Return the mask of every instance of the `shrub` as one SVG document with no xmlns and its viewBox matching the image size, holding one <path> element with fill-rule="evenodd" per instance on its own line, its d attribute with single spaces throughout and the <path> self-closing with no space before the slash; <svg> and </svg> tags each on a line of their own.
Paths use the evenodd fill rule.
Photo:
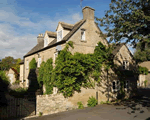
<svg viewBox="0 0 150 120">
<path fill-rule="evenodd" d="M 20 88 L 22 87 L 18 88 L 14 90 L 10 90 L 9 93 L 11 95 L 15 97 L 20 98 L 24 97 L 24 96 L 27 91 L 27 89 L 25 88 Z"/>
<path fill-rule="evenodd" d="M 9 85 L 10 84 L 8 76 L 5 75 L 7 74 L 3 71 L 0 71 L 0 77 L 6 85 Z"/>
<path fill-rule="evenodd" d="M 97 105 L 98 103 L 98 102 L 93 96 L 88 98 L 90 99 L 86 102 L 88 102 L 87 106 L 88 104 L 88 107 L 93 107 Z"/>
<path fill-rule="evenodd" d="M 79 102 L 77 103 L 78 105 L 78 109 L 83 109 L 84 107 L 82 103 L 83 102 Z"/>
<path fill-rule="evenodd" d="M 149 81 L 145 80 L 144 82 L 145 88 L 147 86 L 147 82 Z"/>
<path fill-rule="evenodd" d="M 138 73 L 141 74 L 148 75 L 148 68 L 139 66 L 138 69 Z"/>
<path fill-rule="evenodd" d="M 43 114 L 42 112 L 39 112 L 39 113 L 40 118 Z"/>
</svg>

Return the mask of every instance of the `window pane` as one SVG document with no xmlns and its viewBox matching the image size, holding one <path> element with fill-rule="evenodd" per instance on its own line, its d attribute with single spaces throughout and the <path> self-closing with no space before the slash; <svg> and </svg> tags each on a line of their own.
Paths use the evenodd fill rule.
<svg viewBox="0 0 150 120">
<path fill-rule="evenodd" d="M 115 82 L 113 82 L 113 90 L 115 90 Z"/>
</svg>

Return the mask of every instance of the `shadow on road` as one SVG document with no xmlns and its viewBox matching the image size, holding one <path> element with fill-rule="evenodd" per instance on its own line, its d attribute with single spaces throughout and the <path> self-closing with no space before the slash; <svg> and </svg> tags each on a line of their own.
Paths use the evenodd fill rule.
<svg viewBox="0 0 150 120">
<path fill-rule="evenodd" d="M 128 110 L 127 114 L 131 114 L 130 115 L 136 112 L 137 112 L 141 114 L 145 112 L 145 110 L 147 109 L 150 113 L 150 96 L 149 92 L 150 94 L 150 90 L 149 88 L 145 89 L 144 88 L 140 88 L 139 90 L 138 88 L 138 95 L 133 97 L 129 99 L 122 100 L 119 102 L 113 104 L 116 106 L 122 106 L 119 108 L 115 108 L 119 110 L 128 109 Z M 146 119 L 146 120 L 150 120 L 150 117 Z M 138 116 L 136 115 L 135 115 L 134 118 Z M 145 109 L 142 108 L 147 108 Z"/>
</svg>

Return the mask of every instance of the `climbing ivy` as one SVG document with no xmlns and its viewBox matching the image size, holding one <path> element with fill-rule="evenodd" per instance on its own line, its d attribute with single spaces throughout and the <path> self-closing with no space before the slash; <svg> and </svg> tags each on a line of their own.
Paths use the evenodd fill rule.
<svg viewBox="0 0 150 120">
<path fill-rule="evenodd" d="M 108 54 L 110 50 L 105 47 L 101 42 L 99 42 L 95 49 L 93 54 L 85 54 L 76 52 L 74 55 L 69 51 L 69 46 L 73 48 L 73 42 L 70 41 L 62 51 L 61 50 L 56 60 L 56 65 L 54 70 L 55 74 L 55 84 L 60 92 L 62 92 L 65 97 L 72 96 L 75 90 L 76 91 L 80 91 L 80 90 L 82 86 L 86 88 L 88 87 L 89 88 L 94 87 L 94 83 L 92 82 L 91 78 L 94 78 L 95 81 L 100 82 L 101 69 L 104 64 L 108 64 L 109 59 L 110 55 L 108 55 Z"/>
<path fill-rule="evenodd" d="M 42 63 L 39 69 L 38 80 L 39 85 L 41 86 L 42 85 L 41 82 L 43 82 L 43 85 L 44 83 L 46 89 L 46 93 L 44 94 L 52 94 L 53 86 L 52 75 L 53 77 L 52 73 L 53 75 L 53 71 L 52 58 L 48 59 L 46 62 L 42 62 Z"/>
<path fill-rule="evenodd" d="M 36 69 L 37 65 L 35 58 L 34 58 L 30 61 L 29 65 L 29 69 Z"/>
<path fill-rule="evenodd" d="M 141 74 L 148 75 L 148 68 L 139 66 L 138 69 L 138 74 Z"/>
<path fill-rule="evenodd" d="M 100 41 L 98 44 L 98 46 L 96 46 L 93 54 L 86 54 L 75 52 L 77 53 L 73 54 L 69 51 L 69 47 L 74 48 L 73 43 L 72 41 L 69 41 L 66 45 L 64 49 L 60 51 L 57 58 L 56 59 L 55 64 L 55 68 L 53 69 L 52 63 L 52 59 L 50 59 L 45 63 L 43 62 L 40 67 L 39 70 L 38 81 L 41 86 L 41 80 L 46 87 L 46 93 L 51 95 L 53 86 L 55 86 L 57 87 L 59 92 L 64 93 L 62 94 L 66 97 L 72 96 L 75 90 L 76 91 L 80 92 L 81 87 L 90 88 L 94 87 L 94 82 L 92 79 L 92 78 L 97 82 L 99 83 L 100 81 L 100 77 L 102 69 L 102 67 L 103 67 L 108 70 L 111 66 L 112 62 L 111 57 L 111 52 L 110 48 L 106 48 Z"/>
</svg>

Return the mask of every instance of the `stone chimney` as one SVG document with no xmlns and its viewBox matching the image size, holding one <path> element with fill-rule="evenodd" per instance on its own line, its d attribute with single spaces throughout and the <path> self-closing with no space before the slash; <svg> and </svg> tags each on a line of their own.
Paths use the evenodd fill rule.
<svg viewBox="0 0 150 120">
<path fill-rule="evenodd" d="M 83 17 L 84 21 L 86 19 L 94 20 L 94 11 L 96 10 L 88 6 L 87 6 L 82 9 Z"/>
<path fill-rule="evenodd" d="M 43 41 L 43 38 L 44 40 L 43 34 L 39 34 L 37 38 L 37 42 L 38 44 Z"/>
</svg>

